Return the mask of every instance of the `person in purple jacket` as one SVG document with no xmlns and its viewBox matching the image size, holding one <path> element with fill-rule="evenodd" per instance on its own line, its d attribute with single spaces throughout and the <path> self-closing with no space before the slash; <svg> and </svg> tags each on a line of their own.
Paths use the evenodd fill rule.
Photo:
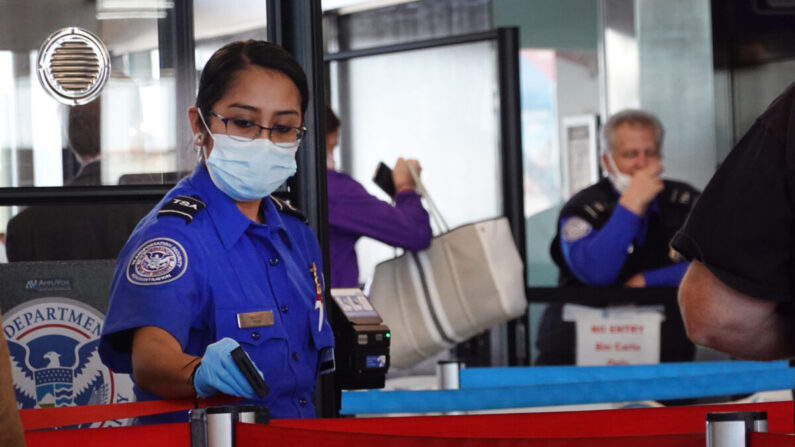
<svg viewBox="0 0 795 447">
<path fill-rule="evenodd" d="M 327 162 L 329 231 L 331 287 L 359 287 L 359 272 L 355 244 L 363 235 L 384 243 L 412 251 L 424 250 L 429 246 L 432 236 L 428 213 L 422 206 L 420 195 L 415 191 L 416 185 L 409 172 L 409 165 L 419 174 L 421 167 L 417 160 L 399 158 L 391 172 L 395 188 L 394 205 L 379 199 L 368 193 L 363 186 L 347 174 L 335 170 L 332 153 L 338 141 L 340 121 L 331 109 L 326 108 L 326 140 Z"/>
</svg>

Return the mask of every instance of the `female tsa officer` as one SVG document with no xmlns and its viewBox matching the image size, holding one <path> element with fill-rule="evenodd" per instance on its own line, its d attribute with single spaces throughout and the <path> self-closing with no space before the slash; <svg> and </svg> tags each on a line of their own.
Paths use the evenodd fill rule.
<svg viewBox="0 0 795 447">
<path fill-rule="evenodd" d="M 251 40 L 228 44 L 213 55 L 202 71 L 196 105 L 187 112 L 202 159 L 191 175 L 180 182 L 138 225 L 119 256 L 111 289 L 111 300 L 99 349 L 103 362 L 116 372 L 133 373 L 138 399 L 208 397 L 221 393 L 247 398 L 247 402 L 269 407 L 272 418 L 315 417 L 312 401 L 317 375 L 333 370 L 333 335 L 326 319 L 321 289 L 321 255 L 316 237 L 298 211 L 269 195 L 296 171 L 295 154 L 305 132 L 302 119 L 307 107 L 307 79 L 292 55 L 272 43 Z M 229 355 L 231 351 L 241 345 L 261 372 L 271 392 L 260 400 Z M 187 421 L 186 413 L 173 413 L 164 417 L 141 418 L 140 423 Z"/>
</svg>

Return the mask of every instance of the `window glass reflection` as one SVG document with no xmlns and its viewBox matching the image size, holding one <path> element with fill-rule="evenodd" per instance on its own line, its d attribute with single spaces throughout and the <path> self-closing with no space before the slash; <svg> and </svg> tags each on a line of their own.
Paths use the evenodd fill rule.
<svg viewBox="0 0 795 447">
<path fill-rule="evenodd" d="M 96 20 L 95 10 L 82 8 L 80 18 L 110 49 L 112 70 L 110 80 L 94 106 L 98 112 L 89 120 L 84 120 L 79 126 L 69 122 L 72 107 L 62 105 L 47 95 L 40 85 L 35 73 L 35 63 L 42 40 L 32 39 L 26 43 L 27 51 L 6 50 L 0 37 L 3 62 L 0 77 L 0 120 L 1 148 L 8 162 L 0 177 L 0 186 L 8 187 L 27 186 L 66 186 L 85 162 L 95 162 L 99 178 L 90 184 L 116 185 L 122 175 L 143 172 L 164 172 L 173 170 L 175 145 L 173 104 L 174 100 L 174 78 L 167 73 L 161 74 L 157 61 L 158 45 L 157 22 L 152 19 Z M 27 24 L 38 28 L 44 37 L 58 27 L 74 26 L 74 17 L 64 17 L 63 22 L 55 24 L 32 20 Z M 88 159 L 82 156 L 75 156 L 70 143 L 74 141 L 93 144 L 93 148 L 81 147 L 83 151 L 94 154 Z"/>
<path fill-rule="evenodd" d="M 213 0 L 195 0 L 193 3 L 194 15 L 195 63 L 196 64 L 197 80 L 201 70 L 214 52 L 227 43 L 237 40 L 246 40 L 250 39 L 267 40 L 267 31 L 266 27 L 267 17 L 266 2 L 258 0 L 240 0 L 235 2 L 233 9 L 226 3 Z"/>
<path fill-rule="evenodd" d="M 0 187 L 85 186 L 174 183 L 195 165 L 197 158 L 183 128 L 187 126 L 178 86 L 186 84 L 178 60 L 172 60 L 178 38 L 167 24 L 181 6 L 170 2 L 127 2 L 122 11 L 116 2 L 91 2 L 78 6 L 53 0 L 32 0 L 8 4 L 3 12 L 19 18 L 19 29 L 9 29 L 0 34 Z M 6 234 L 15 260 L 94 259 L 114 257 L 135 224 L 155 203 L 127 204 L 65 204 L 22 207 L 0 207 L 0 233 Z M 76 25 L 98 36 L 109 49 L 112 69 L 109 81 L 98 99 L 84 106 L 72 107 L 62 105 L 45 93 L 36 76 L 36 60 L 43 40 L 56 30 Z M 198 0 L 193 3 L 195 30 L 196 64 L 200 68 L 212 52 L 225 43 L 236 39 L 265 38 L 265 2 L 250 0 L 236 2 L 235 8 L 208 0 Z M 191 65 L 188 78 L 200 72 Z"/>
<path fill-rule="evenodd" d="M 411 1 L 379 7 L 367 8 L 367 2 L 357 2 L 366 4 L 364 8 L 354 8 L 353 12 L 344 8 L 337 10 L 337 14 L 327 14 L 324 23 L 324 31 L 327 37 L 331 37 L 329 30 L 336 30 L 338 39 L 329 39 L 330 51 L 344 51 L 457 35 L 492 29 L 492 2 L 488 0 L 434 0 L 432 1 Z M 323 8 L 339 7 L 342 2 L 334 1 L 324 1 Z"/>
<path fill-rule="evenodd" d="M 79 204 L 35 205 L 19 208 L 19 212 L 9 220 L 5 233 L 5 246 L 7 259 L 12 262 L 25 261 L 81 260 L 100 259 L 113 259 L 117 256 L 136 224 L 152 207 L 155 203 L 121 203 L 117 204 Z"/>
<path fill-rule="evenodd" d="M 336 86 L 332 88 L 332 104 L 339 104 L 342 127 L 340 136 L 342 157 L 340 170 L 350 174 L 372 194 L 385 200 L 389 199 L 371 180 L 380 160 L 392 166 L 399 157 L 418 159 L 422 166 L 422 180 L 450 227 L 500 215 L 502 211 L 499 136 L 496 52 L 493 42 L 482 42 L 360 58 L 332 64 Z M 393 249 L 376 241 L 363 239 L 357 243 L 360 277 L 362 283 L 372 274 L 375 264 L 394 255 Z"/>
</svg>

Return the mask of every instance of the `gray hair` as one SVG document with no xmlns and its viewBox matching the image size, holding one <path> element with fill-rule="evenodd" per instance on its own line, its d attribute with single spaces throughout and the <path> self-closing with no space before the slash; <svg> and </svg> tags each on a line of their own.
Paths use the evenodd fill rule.
<svg viewBox="0 0 795 447">
<path fill-rule="evenodd" d="M 658 148 L 662 148 L 664 133 L 664 129 L 659 119 L 653 114 L 645 111 L 634 109 L 625 109 L 611 116 L 602 128 L 601 135 L 601 152 L 604 153 L 612 149 L 615 142 L 615 133 L 617 128 L 623 123 L 637 124 L 651 127 L 654 131 L 655 139 Z"/>
</svg>

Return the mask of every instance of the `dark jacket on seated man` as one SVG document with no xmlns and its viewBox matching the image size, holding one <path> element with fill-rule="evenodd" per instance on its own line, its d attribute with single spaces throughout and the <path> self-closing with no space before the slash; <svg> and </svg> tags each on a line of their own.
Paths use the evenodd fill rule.
<svg viewBox="0 0 795 447">
<path fill-rule="evenodd" d="M 660 281 L 654 285 L 665 286 L 671 275 L 676 276 L 675 281 L 679 281 L 678 270 L 683 268 L 671 255 L 668 244 L 685 220 L 698 192 L 688 185 L 679 182 L 665 181 L 665 189 L 660 193 L 647 214 L 640 221 L 639 232 L 630 235 L 631 250 L 613 282 L 607 285 L 623 285 L 630 277 L 641 272 L 649 272 L 646 276 L 652 281 Z M 611 218 L 618 204 L 616 192 L 606 179 L 578 193 L 562 208 L 558 233 L 550 247 L 551 254 L 560 271 L 559 287 L 590 287 L 578 278 L 567 262 L 562 252 L 560 229 L 572 231 L 564 227 L 567 219 L 575 216 L 586 221 L 596 231 L 602 230 Z M 537 344 L 540 353 L 535 363 L 539 365 L 562 365 L 575 363 L 575 323 L 562 320 L 563 303 L 552 303 L 546 310 L 542 318 Z M 665 319 L 661 327 L 661 361 L 688 361 L 693 359 L 694 345 L 687 339 L 676 302 L 665 305 Z M 625 219 L 620 214 L 615 217 L 621 227 L 626 224 L 633 225 L 631 217 Z M 594 268 L 602 267 L 603 263 L 595 263 Z M 623 209 L 618 213 L 628 213 Z M 602 261 L 610 263 L 608 259 Z"/>
</svg>

